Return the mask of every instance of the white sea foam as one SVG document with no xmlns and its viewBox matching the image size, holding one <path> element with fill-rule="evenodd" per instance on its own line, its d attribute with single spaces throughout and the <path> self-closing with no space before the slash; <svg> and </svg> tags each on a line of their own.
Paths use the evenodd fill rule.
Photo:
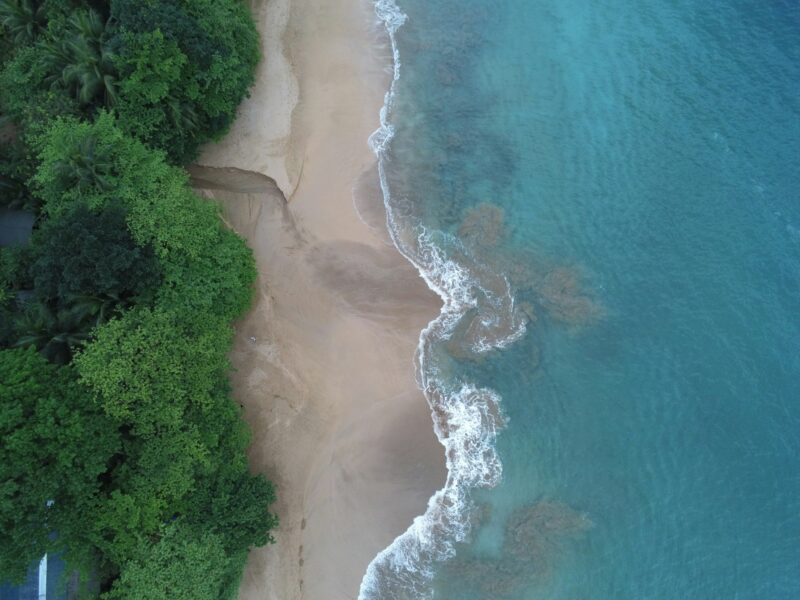
<svg viewBox="0 0 800 600">
<path fill-rule="evenodd" d="M 448 377 L 448 360 L 437 352 L 437 342 L 450 339 L 467 312 L 475 311 L 477 315 L 469 325 L 469 350 L 477 355 L 507 346 L 525 334 L 525 321 L 517 313 L 508 279 L 481 267 L 455 239 L 441 232 L 429 231 L 419 224 L 405 222 L 396 214 L 387 176 L 387 153 L 395 133 L 391 120 L 401 65 L 396 33 L 408 19 L 393 0 L 375 0 L 375 12 L 389 33 L 394 65 L 393 78 L 380 114 L 380 127 L 370 138 L 370 145 L 376 153 L 387 216 L 387 227 L 397 248 L 417 268 L 429 287 L 441 297 L 444 304 L 440 314 L 421 332 L 417 355 L 417 378 L 432 410 L 435 433 L 445 448 L 448 476 L 444 487 L 430 498 L 426 512 L 415 519 L 409 528 L 373 559 L 361 583 L 358 600 L 395 600 L 430 597 L 428 586 L 435 563 L 453 557 L 456 543 L 465 540 L 470 528 L 471 490 L 480 487 L 493 487 L 502 476 L 502 465 L 495 449 L 496 436 L 505 423 L 498 396 L 494 391 Z M 460 249 L 456 254 L 460 261 L 445 254 L 444 246 Z"/>
</svg>

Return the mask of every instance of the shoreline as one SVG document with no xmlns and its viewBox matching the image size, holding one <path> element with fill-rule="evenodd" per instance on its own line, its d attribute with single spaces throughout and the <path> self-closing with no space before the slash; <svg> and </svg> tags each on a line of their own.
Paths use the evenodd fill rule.
<svg viewBox="0 0 800 600">
<path fill-rule="evenodd" d="M 429 406 L 415 379 L 414 358 L 421 331 L 438 315 L 441 302 L 389 240 L 375 156 L 366 141 L 379 125 L 379 113 L 389 81 L 390 51 L 378 44 L 383 32 L 371 2 L 360 0 L 320 0 L 310 3 L 270 0 L 253 4 L 265 54 L 251 98 L 244 103 L 230 134 L 221 142 L 207 149 L 192 172 L 196 187 L 221 202 L 227 222 L 247 239 L 257 259 L 259 277 L 253 310 L 238 323 L 232 356 L 234 397 L 241 403 L 254 437 L 249 454 L 252 470 L 267 474 L 276 484 L 279 498 L 275 508 L 281 520 L 274 545 L 252 551 L 238 596 L 242 599 L 354 599 L 369 563 L 413 522 L 446 479 L 442 447 L 434 433 Z"/>
</svg>

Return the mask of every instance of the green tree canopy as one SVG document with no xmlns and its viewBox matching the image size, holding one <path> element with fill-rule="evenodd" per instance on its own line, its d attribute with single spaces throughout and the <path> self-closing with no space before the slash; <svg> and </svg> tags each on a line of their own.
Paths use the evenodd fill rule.
<svg viewBox="0 0 800 600">
<path fill-rule="evenodd" d="M 13 346 L 21 348 L 32 347 L 41 352 L 42 356 L 55 364 L 67 364 L 72 357 L 74 349 L 81 345 L 90 338 L 91 324 L 79 310 L 67 308 L 54 308 L 46 303 L 33 302 L 26 305 L 21 314 L 16 317 L 14 324 L 14 337 Z"/>
<path fill-rule="evenodd" d="M 268 511 L 274 500 L 274 487 L 261 477 L 249 474 L 244 452 L 248 442 L 247 431 L 235 403 L 231 402 L 224 387 L 223 379 L 212 393 L 213 401 L 208 407 L 187 407 L 182 423 L 178 426 L 153 432 L 145 436 L 127 435 L 124 439 L 124 461 L 115 466 L 112 474 L 113 492 L 109 500 L 95 512 L 96 543 L 105 555 L 118 565 L 134 555 L 139 542 L 152 537 L 163 523 L 180 515 L 188 526 L 195 528 L 198 533 L 211 532 L 219 536 L 227 553 L 243 563 L 246 549 L 273 541 L 268 532 L 277 525 L 276 517 Z"/>
<path fill-rule="evenodd" d="M 47 219 L 34 236 L 32 243 L 25 251 L 27 281 L 33 284 L 35 301 L 29 300 L 16 317 L 9 317 L 14 335 L 5 334 L 6 341 L 18 347 L 35 346 L 48 360 L 61 364 L 69 363 L 74 349 L 89 340 L 93 329 L 106 321 L 119 311 L 137 302 L 151 303 L 161 279 L 161 268 L 151 248 L 137 246 L 127 228 L 125 211 L 118 203 L 109 205 L 105 211 L 91 211 L 82 203 L 77 202 L 55 218 Z"/>
<path fill-rule="evenodd" d="M 128 230 L 125 209 L 118 204 L 112 204 L 102 211 L 92 211 L 82 203 L 76 203 L 58 218 L 47 220 L 34 237 L 34 259 L 30 268 L 36 295 L 45 300 L 83 296 L 110 297 L 125 302 L 137 297 L 152 295 L 160 280 L 160 268 L 151 248 L 137 245 Z"/>
<path fill-rule="evenodd" d="M 0 117 L 0 207 L 4 206 L 13 209 L 21 209 L 36 212 L 38 208 L 38 202 L 27 187 L 27 181 L 33 176 L 33 165 L 28 156 L 29 152 L 25 145 L 15 136 L 10 127 L 4 128 Z"/>
<path fill-rule="evenodd" d="M 270 533 L 278 524 L 277 518 L 267 510 L 275 500 L 274 487 L 262 477 L 250 475 L 244 467 L 236 472 L 223 469 L 199 481 L 196 492 L 191 496 L 186 513 L 188 522 L 201 531 L 207 528 L 219 535 L 229 553 L 240 553 L 252 547 L 262 546 L 275 541 Z"/>
<path fill-rule="evenodd" d="M 60 0 L 0 0 L 0 5 L 36 6 L 37 24 L 32 30 L 28 44 L 18 44 L 0 72 L 0 109 L 23 127 L 26 135 L 47 126 L 48 122 L 57 116 L 79 114 L 90 116 L 100 107 L 113 105 L 118 86 L 117 71 L 110 45 L 110 37 L 114 30 L 100 11 Z M 15 26 L 15 31 L 22 31 L 21 26 Z"/>
<path fill-rule="evenodd" d="M 61 115 L 94 116 L 99 108 L 114 109 L 123 130 L 151 147 L 164 151 L 173 164 L 183 164 L 196 158 L 200 144 L 220 138 L 230 127 L 239 104 L 249 92 L 260 55 L 259 39 L 251 17 L 241 0 L 100 0 L 69 3 L 57 0 L 0 0 L 1 47 L 14 43 L 13 51 L 5 52 L 0 65 L 0 110 L 30 128 Z"/>
<path fill-rule="evenodd" d="M 212 402 L 211 394 L 218 381 L 225 376 L 228 366 L 226 355 L 231 328 L 221 320 L 207 321 L 204 330 L 192 331 L 185 328 L 176 317 L 162 310 L 136 307 L 118 319 L 112 320 L 99 330 L 93 343 L 74 359 L 82 379 L 96 392 L 103 408 L 112 418 L 132 424 L 137 435 L 150 435 L 161 428 L 179 429 L 189 406 L 204 408 Z"/>
<path fill-rule="evenodd" d="M 233 598 L 227 584 L 238 566 L 233 568 L 219 537 L 211 533 L 198 534 L 178 521 L 165 526 L 155 542 L 143 542 L 137 552 L 138 556 L 125 564 L 111 591 L 103 596 L 104 600 L 220 600 Z"/>
<path fill-rule="evenodd" d="M 220 137 L 229 128 L 238 105 L 248 92 L 259 57 L 259 42 L 252 20 L 243 3 L 233 0 L 113 0 L 111 14 L 118 25 L 115 40 L 115 62 L 121 76 L 121 94 L 115 107 L 123 129 L 152 147 L 165 150 L 173 163 L 185 163 L 195 158 L 200 144 Z"/>
<path fill-rule="evenodd" d="M 0 253 L 0 347 L 29 345 L 65 367 L 48 364 L 33 349 L 0 351 L 0 573 L 17 576 L 45 550 L 66 550 L 70 568 L 91 562 L 108 600 L 150 598 L 233 598 L 248 548 L 272 541 L 274 488 L 267 480 L 249 473 L 245 452 L 249 438 L 227 383 L 231 322 L 249 306 L 256 272 L 252 255 L 242 239 L 223 225 L 217 205 L 195 195 L 183 170 L 170 165 L 194 158 L 200 144 L 223 135 L 253 80 L 259 45 L 254 25 L 242 0 L 0 0 L 0 124 L 13 121 L 19 143 L 0 155 L 0 194 L 7 205 L 35 207 L 41 203 L 40 228 L 30 246 Z"/>
<path fill-rule="evenodd" d="M 164 271 L 164 282 L 159 293 L 159 301 L 173 313 L 188 318 L 209 313 L 227 320 L 235 319 L 250 303 L 255 272 L 255 265 L 250 251 L 241 239 L 225 227 L 220 218 L 217 206 L 198 197 L 189 187 L 186 172 L 166 164 L 163 154 L 151 150 L 122 132 L 111 114 L 102 112 L 94 123 L 80 122 L 72 118 L 59 119 L 37 142 L 41 165 L 34 179 L 39 195 L 44 200 L 44 211 L 55 218 L 77 202 L 83 202 L 95 211 L 119 201 L 128 210 L 127 223 L 138 246 L 152 246 Z M 84 155 L 86 147 L 91 147 L 93 156 L 104 165 L 98 176 L 85 176 L 83 188 L 67 185 L 77 179 L 67 175 L 78 161 L 72 157 Z M 79 163 L 80 172 L 92 171 L 83 163 Z"/>
<path fill-rule="evenodd" d="M 52 120 L 57 116 L 76 115 L 81 114 L 81 109 L 77 101 L 62 89 L 48 85 L 45 81 L 49 73 L 40 41 L 35 45 L 16 49 L 13 55 L 0 71 L 0 109 L 21 127 L 24 136 L 30 136 L 47 128 Z"/>
<path fill-rule="evenodd" d="M 87 547 L 85 539 L 101 494 L 101 477 L 121 445 L 118 431 L 90 400 L 71 368 L 53 366 L 32 350 L 0 350 L 0 577 L 20 580 L 30 564 L 45 552 L 60 549 L 73 556 L 81 554 Z"/>
<path fill-rule="evenodd" d="M 10 346 L 15 338 L 15 314 L 17 310 L 17 304 L 16 299 L 18 291 L 29 283 L 27 279 L 28 263 L 30 259 L 27 246 L 19 247 L 0 248 L 0 349 Z"/>
</svg>

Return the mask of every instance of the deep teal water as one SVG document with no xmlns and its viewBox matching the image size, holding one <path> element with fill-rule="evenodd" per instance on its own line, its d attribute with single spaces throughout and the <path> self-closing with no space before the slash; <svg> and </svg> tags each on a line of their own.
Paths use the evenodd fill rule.
<svg viewBox="0 0 800 600">
<path fill-rule="evenodd" d="M 385 183 L 397 242 L 450 300 L 444 320 L 429 331 L 422 346 L 421 371 L 441 438 L 450 441 L 451 481 L 423 518 L 373 563 L 362 587 L 362 598 L 511 599 L 800 599 L 800 169 L 800 6 L 795 0 L 398 0 L 407 20 L 394 36 L 402 65 L 389 118 L 395 134 L 384 156 Z"/>
</svg>

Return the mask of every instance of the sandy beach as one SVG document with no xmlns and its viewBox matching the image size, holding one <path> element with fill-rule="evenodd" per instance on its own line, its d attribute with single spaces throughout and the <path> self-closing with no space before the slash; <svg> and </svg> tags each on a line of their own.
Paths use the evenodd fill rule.
<svg viewBox="0 0 800 600">
<path fill-rule="evenodd" d="M 262 36 L 264 57 L 251 98 L 244 103 L 232 131 L 223 141 L 207 148 L 191 172 L 197 189 L 221 202 L 227 223 L 247 239 L 257 258 L 259 276 L 253 310 L 239 322 L 232 360 L 234 393 L 254 434 L 249 456 L 253 470 L 264 473 L 277 484 L 280 525 L 274 545 L 252 551 L 238 596 L 243 600 L 331 600 L 356 598 L 361 579 L 371 559 L 407 528 L 445 478 L 443 451 L 433 432 L 428 404 L 415 383 L 413 359 L 420 331 L 439 311 L 439 300 L 388 241 L 374 156 L 366 141 L 378 125 L 378 115 L 389 80 L 389 53 L 370 0 L 269 0 L 251 5 Z"/>
</svg>

